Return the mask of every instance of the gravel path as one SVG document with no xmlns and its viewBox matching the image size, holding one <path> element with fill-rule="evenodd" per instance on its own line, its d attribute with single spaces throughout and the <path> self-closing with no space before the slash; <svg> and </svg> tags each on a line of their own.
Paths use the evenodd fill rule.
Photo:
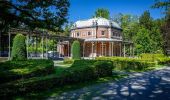
<svg viewBox="0 0 170 100">
<path fill-rule="evenodd" d="M 170 67 L 166 67 L 166 68 L 160 70 L 148 71 L 150 72 L 136 73 L 130 74 L 128 78 L 123 79 L 116 82 L 111 82 L 94 85 L 86 87 L 72 91 L 62 93 L 60 96 L 56 97 L 49 97 L 48 100 L 170 100 Z"/>
</svg>

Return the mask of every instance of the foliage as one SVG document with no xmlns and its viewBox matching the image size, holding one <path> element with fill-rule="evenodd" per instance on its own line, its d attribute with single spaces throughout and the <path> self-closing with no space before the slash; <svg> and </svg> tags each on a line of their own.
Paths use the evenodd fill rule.
<svg viewBox="0 0 170 100">
<path fill-rule="evenodd" d="M 167 57 L 163 54 L 153 54 L 143 53 L 142 55 L 141 53 L 139 57 L 143 60 L 150 61 L 156 61 L 158 57 L 159 58 L 162 58 Z"/>
<path fill-rule="evenodd" d="M 80 59 L 81 58 L 80 49 L 80 45 L 79 41 L 75 40 L 77 41 L 74 41 L 71 47 L 72 60 L 73 59 Z"/>
<path fill-rule="evenodd" d="M 98 61 L 94 63 L 95 68 L 97 72 L 97 76 L 99 77 L 110 76 L 112 75 L 113 63 L 110 61 Z"/>
<path fill-rule="evenodd" d="M 10 82 L 5 84 L 1 84 L 0 87 L 0 96 L 5 96 L 9 95 L 20 94 L 25 93 L 38 91 L 50 89 L 54 87 L 60 87 L 67 84 L 73 84 L 97 79 L 98 78 L 105 76 L 111 76 L 111 74 L 112 70 L 109 69 L 112 69 L 110 65 L 112 65 L 110 62 L 106 61 L 102 61 L 102 62 L 94 60 L 76 60 L 72 66 L 63 71 L 63 74 L 60 74 L 60 76 L 58 76 L 54 74 L 46 76 L 40 77 L 35 77 L 27 79 L 23 79 L 16 81 Z M 94 65 L 95 61 L 97 63 Z M 83 61 L 83 65 L 82 63 Z"/>
<path fill-rule="evenodd" d="M 135 50 L 136 54 L 147 53 L 151 53 L 152 52 L 151 48 L 152 50 L 151 39 L 149 35 L 149 30 L 145 29 L 146 28 L 142 28 L 140 29 L 139 30 L 137 34 L 134 38 L 135 38 L 134 41 L 136 47 Z"/>
<path fill-rule="evenodd" d="M 146 11 L 140 16 L 139 21 L 140 26 L 141 26 L 147 29 L 151 29 L 152 25 L 152 17 L 151 19 L 150 12 L 148 11 Z"/>
<path fill-rule="evenodd" d="M 163 54 L 141 54 L 140 57 L 142 60 L 148 61 L 157 62 L 157 64 L 162 65 L 170 64 L 170 58 L 168 57 Z"/>
<path fill-rule="evenodd" d="M 124 70 L 129 71 L 127 70 L 132 70 L 137 71 L 135 70 L 139 71 L 144 70 L 147 68 L 156 66 L 156 63 L 154 62 L 146 61 L 138 59 L 131 58 L 117 57 L 98 57 L 95 59 L 100 60 L 109 60 L 113 62 L 114 69 L 119 70 Z"/>
<path fill-rule="evenodd" d="M 32 29 L 37 28 L 35 27 L 42 28 L 43 28 L 51 30 L 56 30 L 60 29 L 64 22 L 66 22 L 66 17 L 68 12 L 69 2 L 68 0 L 34 0 L 36 1 L 28 0 L 18 0 L 12 1 L 14 0 L 1 0 L 0 3 L 0 8 L 2 12 L 0 14 L 0 20 L 3 21 L 0 25 L 0 30 L 9 26 L 10 25 L 14 27 L 21 25 L 21 27 L 28 26 Z M 22 25 L 20 24 L 25 23 Z"/>
<path fill-rule="evenodd" d="M 170 1 L 169 0 L 165 0 L 161 1 L 162 0 L 156 0 L 154 5 L 151 7 L 156 8 L 161 8 L 162 10 L 162 7 L 165 15 L 164 21 L 163 19 L 164 22 L 163 25 L 159 26 L 161 27 L 161 32 L 163 33 L 164 43 L 163 41 L 163 46 L 164 54 L 168 55 L 168 51 L 166 50 L 169 50 L 170 46 L 169 37 L 170 39 Z"/>
<path fill-rule="evenodd" d="M 72 21 L 71 23 L 67 23 L 65 26 L 64 30 L 64 34 L 62 35 L 66 36 L 70 36 L 71 28 L 73 24 Z"/>
<path fill-rule="evenodd" d="M 0 83 L 7 82 L 18 79 L 25 78 L 23 79 L 27 78 L 39 76 L 44 76 L 50 74 L 54 72 L 54 66 L 53 61 L 49 60 L 27 60 L 23 61 L 9 61 L 0 63 Z"/>
<path fill-rule="evenodd" d="M 24 36 L 21 34 L 17 34 L 14 39 L 13 41 L 12 54 L 12 60 L 25 60 L 27 55 L 26 50 L 25 36 Z"/>
<path fill-rule="evenodd" d="M 95 12 L 94 18 L 95 17 L 102 17 L 108 19 L 110 18 L 110 12 L 106 9 L 102 8 L 98 8 Z"/>
</svg>

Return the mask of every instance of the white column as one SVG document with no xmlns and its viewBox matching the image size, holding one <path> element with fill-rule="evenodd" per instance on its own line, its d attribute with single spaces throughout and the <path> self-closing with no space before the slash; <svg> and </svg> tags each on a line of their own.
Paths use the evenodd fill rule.
<svg viewBox="0 0 170 100">
<path fill-rule="evenodd" d="M 103 41 L 102 43 L 102 57 L 103 55 Z"/>
<path fill-rule="evenodd" d="M 91 52 L 92 56 L 93 57 L 94 57 L 93 54 L 94 53 L 93 46 L 93 42 L 91 42 L 92 44 L 92 54 Z"/>
<path fill-rule="evenodd" d="M 122 49 L 121 51 L 122 47 L 120 42 L 119 44 L 120 48 L 120 56 L 121 58 Z"/>
<path fill-rule="evenodd" d="M 111 44 L 111 56 L 113 56 L 113 41 Z"/>
<path fill-rule="evenodd" d="M 111 56 L 111 43 L 109 41 L 109 56 Z"/>
<path fill-rule="evenodd" d="M 84 51 L 85 47 L 85 42 L 84 40 L 83 47 L 83 57 L 85 57 L 85 49 Z"/>
<path fill-rule="evenodd" d="M 69 58 L 70 49 L 69 40 L 68 43 L 68 56 Z"/>
</svg>

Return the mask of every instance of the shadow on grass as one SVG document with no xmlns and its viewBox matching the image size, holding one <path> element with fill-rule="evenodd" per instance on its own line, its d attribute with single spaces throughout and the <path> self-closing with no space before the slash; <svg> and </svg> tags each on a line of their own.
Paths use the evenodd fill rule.
<svg viewBox="0 0 170 100">
<path fill-rule="evenodd" d="M 66 85 L 61 87 L 48 90 L 39 92 L 29 93 L 25 95 L 14 97 L 14 99 L 19 100 L 31 100 L 29 99 L 34 100 L 35 98 L 35 100 L 39 99 L 37 100 L 41 99 L 45 99 L 49 97 L 51 97 L 58 96 L 64 92 L 70 91 L 78 89 L 85 87 L 96 85 L 98 85 L 102 83 L 105 83 L 111 81 L 116 81 L 127 76 L 128 75 L 113 75 L 112 77 L 108 77 L 100 78 L 96 80 L 85 82 L 76 84 Z M 63 72 L 61 71 L 65 69 L 60 69 L 61 72 Z"/>
</svg>

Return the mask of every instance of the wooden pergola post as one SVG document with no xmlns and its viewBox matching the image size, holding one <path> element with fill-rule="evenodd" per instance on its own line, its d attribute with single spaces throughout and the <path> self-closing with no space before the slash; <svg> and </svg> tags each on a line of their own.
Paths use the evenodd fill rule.
<svg viewBox="0 0 170 100">
<path fill-rule="evenodd" d="M 47 45 L 48 41 L 47 32 L 46 33 L 46 59 L 48 59 L 48 43 Z"/>
<path fill-rule="evenodd" d="M 69 40 L 68 43 L 68 58 L 69 56 L 69 50 L 70 52 L 69 44 Z"/>
<path fill-rule="evenodd" d="M 29 58 L 28 53 L 29 52 L 28 49 L 29 48 L 28 43 L 29 39 L 29 35 L 27 33 L 26 38 L 26 43 L 27 55 L 27 60 Z"/>
<path fill-rule="evenodd" d="M 2 32 L 0 30 L 0 56 L 1 58 L 2 50 L 2 41 L 1 36 L 2 38 Z"/>
<path fill-rule="evenodd" d="M 8 40 L 9 44 L 8 42 L 9 46 L 8 45 L 9 49 L 8 47 L 9 50 L 8 55 L 8 60 L 10 60 L 11 56 L 11 42 L 10 44 L 11 40 L 11 36 L 10 29 L 8 33 L 8 37 L 9 39 Z"/>
<path fill-rule="evenodd" d="M 122 50 L 122 46 L 120 42 L 119 44 L 120 48 L 120 58 L 121 56 Z"/>
<path fill-rule="evenodd" d="M 41 35 L 42 39 L 41 38 L 42 42 L 42 58 L 44 58 L 44 31 L 43 29 L 42 36 Z"/>
</svg>

